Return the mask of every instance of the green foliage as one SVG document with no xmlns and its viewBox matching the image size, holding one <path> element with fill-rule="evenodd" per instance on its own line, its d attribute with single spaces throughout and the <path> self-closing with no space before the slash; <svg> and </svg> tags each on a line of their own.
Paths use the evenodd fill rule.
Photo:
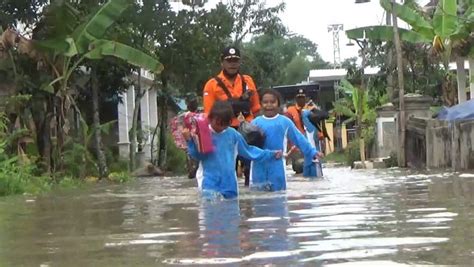
<svg viewBox="0 0 474 267">
<path fill-rule="evenodd" d="M 299 35 L 289 35 L 273 36 L 268 34 L 255 37 L 249 42 L 244 44 L 243 72 L 251 74 L 260 88 L 267 88 L 275 85 L 286 84 L 292 84 L 303 81 L 311 69 L 320 68 L 326 68 L 330 65 L 323 60 L 317 51 L 317 45 L 311 41 Z"/>
<path fill-rule="evenodd" d="M 121 16 L 124 11 L 128 8 L 132 1 L 126 0 L 109 0 L 106 4 L 102 5 L 100 9 L 92 15 L 92 17 L 82 25 L 76 28 L 73 34 L 74 39 L 79 53 L 83 53 L 89 50 L 89 45 L 99 39 L 103 38 L 106 32 Z"/>
<path fill-rule="evenodd" d="M 186 153 L 182 150 L 176 147 L 175 143 L 174 143 L 172 135 L 169 132 L 166 137 L 167 146 L 166 165 L 167 170 L 172 172 L 176 174 L 182 174 L 186 173 Z"/>
<path fill-rule="evenodd" d="M 15 0 L 2 0 L 0 3 L 0 22 L 2 27 L 4 28 L 9 25 L 16 26 L 21 23 L 28 27 L 38 21 L 36 14 L 38 14 L 45 4 L 49 2 L 48 0 L 21 0 L 23 1 Z"/>
<path fill-rule="evenodd" d="M 118 159 L 109 153 L 108 152 L 107 162 L 111 162 L 109 164 L 109 168 L 110 172 L 127 172 L 128 170 L 128 160 L 120 159 Z"/>
<path fill-rule="evenodd" d="M 398 166 L 398 161 L 396 152 L 391 152 L 388 159 L 383 161 L 385 162 L 387 168 L 395 167 Z"/>
<path fill-rule="evenodd" d="M 377 40 L 392 41 L 394 35 L 392 26 L 367 26 L 346 31 L 346 35 L 351 39 L 360 39 L 367 38 Z M 404 29 L 399 29 L 400 39 L 404 41 L 415 43 L 425 43 L 431 41 L 429 38 L 416 32 Z"/>
<path fill-rule="evenodd" d="M 344 152 L 346 159 L 346 164 L 350 166 L 352 166 L 355 161 L 359 161 L 361 160 L 360 158 L 359 145 L 358 140 L 354 140 L 350 142 L 349 142 Z"/>
<path fill-rule="evenodd" d="M 91 151 L 93 144 L 95 129 L 88 126 L 84 120 L 81 120 L 81 127 L 82 131 L 78 136 L 69 138 L 65 144 L 65 149 L 62 156 L 65 167 L 62 174 L 68 176 L 83 178 L 87 175 L 91 175 L 98 176 L 98 171 L 97 160 L 92 151 Z M 100 125 L 98 130 L 102 133 L 108 134 L 110 130 L 117 121 L 111 121 Z"/>
<path fill-rule="evenodd" d="M 405 5 L 401 5 L 397 3 L 394 3 L 390 0 L 381 0 L 380 2 L 382 7 L 386 10 L 392 12 L 392 5 L 394 5 L 398 17 L 412 26 L 415 32 L 423 33 L 426 37 L 427 34 L 428 36 L 433 35 L 433 27 L 430 22 L 425 19 L 418 11 L 416 6 L 404 4 Z"/>
<path fill-rule="evenodd" d="M 22 164 L 18 162 L 16 157 L 13 157 L 9 159 L 0 160 L 0 196 L 4 196 L 8 195 L 28 193 L 33 194 L 37 194 L 46 191 L 50 189 L 50 178 L 45 176 L 36 176 L 36 166 L 29 164 Z"/>
<path fill-rule="evenodd" d="M 8 155 L 5 150 L 8 136 L 7 127 L 7 120 L 3 113 L 0 116 L 0 196 L 28 193 L 35 194 L 49 190 L 50 186 L 49 181 L 50 181 L 49 177 L 40 176 L 36 176 L 37 171 L 35 165 L 28 163 L 20 163 L 17 157 Z"/>
<path fill-rule="evenodd" d="M 341 163 L 347 164 L 348 159 L 347 158 L 347 154 L 343 152 L 333 152 L 324 157 L 324 161 L 326 162 L 330 162 Z"/>
<path fill-rule="evenodd" d="M 105 40 L 97 40 L 90 43 L 91 50 L 85 55 L 85 57 L 93 60 L 102 59 L 107 56 L 110 56 L 121 59 L 129 64 L 143 68 L 151 71 L 155 73 L 160 73 L 163 69 L 163 65 L 152 57 L 146 54 L 141 51 L 134 48 L 115 41 Z"/>
<path fill-rule="evenodd" d="M 457 0 L 440 0 L 438 6 L 435 12 L 433 19 L 433 25 L 435 34 L 443 38 L 448 38 L 455 33 L 458 28 L 457 7 Z"/>
<path fill-rule="evenodd" d="M 265 1 L 253 0 L 229 0 L 227 6 L 233 19 L 234 23 L 232 31 L 234 35 L 234 44 L 240 44 L 245 37 L 250 34 L 257 35 L 266 34 L 272 36 L 281 36 L 286 33 L 286 29 L 283 25 L 278 15 L 280 13 L 285 10 L 285 4 L 284 2 L 272 7 L 267 7 Z"/>
<path fill-rule="evenodd" d="M 351 84 L 348 80 L 342 80 L 340 84 L 337 88 L 338 90 L 344 97 L 334 103 L 334 111 L 343 115 L 347 117 L 352 120 L 356 120 L 358 116 L 363 121 L 366 117 L 370 108 L 368 105 L 368 90 L 364 90 Z"/>
<path fill-rule="evenodd" d="M 88 148 L 81 143 L 71 141 L 71 143 L 66 146 L 63 155 L 64 170 L 61 175 L 72 176 L 72 177 L 83 178 L 86 174 L 93 175 L 98 175 L 98 171 L 96 161 L 91 153 Z"/>
<path fill-rule="evenodd" d="M 131 181 L 135 178 L 132 176 L 131 176 L 129 172 L 112 172 L 111 174 L 110 172 L 108 179 L 113 182 L 118 183 L 126 183 Z"/>
<path fill-rule="evenodd" d="M 71 189 L 75 189 L 83 186 L 84 184 L 82 180 L 69 176 L 65 176 L 59 180 L 55 186 L 60 189 L 64 189 L 68 190 Z"/>
</svg>

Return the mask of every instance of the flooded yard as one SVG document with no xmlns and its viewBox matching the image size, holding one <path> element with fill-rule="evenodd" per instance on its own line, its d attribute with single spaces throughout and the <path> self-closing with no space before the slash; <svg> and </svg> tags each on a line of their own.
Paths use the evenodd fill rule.
<svg viewBox="0 0 474 267">
<path fill-rule="evenodd" d="M 351 170 L 347 168 L 327 168 L 323 180 L 310 180 L 300 177 L 290 177 L 287 192 L 281 193 L 251 192 L 241 186 L 239 200 L 208 202 L 201 202 L 195 188 L 195 181 L 182 177 L 144 178 L 126 185 L 102 185 L 79 191 L 57 193 L 36 197 L 20 196 L 0 199 L 0 266 L 122 266 L 211 265 L 248 266 L 270 264 L 278 266 L 365 266 L 444 265 L 474 265 L 474 175 L 437 172 L 421 173 L 396 169 L 384 170 Z"/>
</svg>

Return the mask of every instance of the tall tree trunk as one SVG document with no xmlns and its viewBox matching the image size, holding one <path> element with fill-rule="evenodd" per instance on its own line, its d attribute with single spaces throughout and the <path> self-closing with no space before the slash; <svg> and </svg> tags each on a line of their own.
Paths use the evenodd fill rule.
<svg viewBox="0 0 474 267">
<path fill-rule="evenodd" d="M 42 160 L 42 165 L 43 171 L 47 173 L 51 173 L 51 156 L 52 158 L 51 149 L 50 127 L 52 118 L 51 106 L 52 104 L 49 97 L 47 97 L 44 102 L 39 100 L 37 103 L 33 103 L 31 107 L 32 114 L 35 125 L 36 131 L 36 142 L 38 150 Z"/>
<path fill-rule="evenodd" d="M 92 74 L 91 79 L 92 95 L 93 117 L 94 138 L 95 142 L 95 148 L 96 156 L 98 161 L 99 175 L 100 179 L 108 176 L 108 169 L 105 154 L 103 150 L 103 146 L 100 127 L 99 99 L 99 85 L 96 71 L 96 67 L 94 66 L 91 73 Z"/>
<path fill-rule="evenodd" d="M 166 162 L 167 147 L 166 143 L 167 125 L 167 110 L 168 112 L 167 101 L 168 97 L 167 90 L 167 82 L 166 73 L 162 73 L 161 78 L 162 83 L 163 87 L 162 88 L 162 93 L 160 94 L 159 109 L 161 114 L 159 123 L 160 123 L 159 149 L 158 166 L 163 169 L 165 168 Z"/>
<path fill-rule="evenodd" d="M 167 128 L 167 119 L 168 121 L 167 114 L 167 97 L 164 93 L 163 98 L 162 104 L 160 108 L 161 112 L 160 128 L 159 145 L 159 153 L 160 153 L 158 165 L 160 168 L 164 168 L 166 163 L 167 146 L 166 142 Z"/>
<path fill-rule="evenodd" d="M 134 171 L 136 167 L 136 158 L 137 140 L 136 136 L 137 136 L 138 121 L 138 117 L 140 108 L 140 102 L 143 95 L 144 95 L 142 91 L 141 84 L 141 69 L 137 69 L 138 75 L 136 86 L 134 86 L 135 94 L 134 107 L 133 111 L 132 124 L 129 134 L 130 142 L 130 153 L 129 171 Z"/>
<path fill-rule="evenodd" d="M 457 83 L 458 97 L 458 103 L 461 103 L 466 101 L 466 95 L 467 97 L 466 90 L 466 77 L 467 79 L 464 63 L 464 58 L 460 57 L 459 56 L 456 60 Z"/>
<path fill-rule="evenodd" d="M 474 99 L 474 58 L 472 57 L 471 56 L 468 60 L 469 64 L 469 69 L 470 87 L 470 99 Z"/>
<path fill-rule="evenodd" d="M 365 166 L 365 159 L 366 161 L 365 152 L 365 143 L 363 134 L 362 129 L 363 112 L 364 112 L 363 108 L 364 102 L 363 98 L 365 97 L 366 84 L 365 81 L 365 73 L 367 45 L 364 40 L 364 42 L 361 48 L 362 50 L 362 58 L 361 69 L 362 67 L 361 76 L 361 82 L 359 92 L 359 100 L 356 107 L 357 111 L 357 117 L 356 118 L 358 127 L 357 129 L 359 141 L 359 151 L 362 164 Z"/>
<path fill-rule="evenodd" d="M 387 76 L 387 93 L 390 102 L 393 102 L 394 98 L 394 91 L 393 72 L 393 67 L 392 69 L 393 63 L 393 51 L 391 45 L 388 49 L 387 64 L 389 70 Z M 386 25 L 391 25 L 391 13 L 387 11 L 386 12 Z"/>
<path fill-rule="evenodd" d="M 399 98 L 399 143 L 398 164 L 401 168 L 406 166 L 405 144 L 406 132 L 405 112 L 404 93 L 404 83 L 403 70 L 402 53 L 399 34 L 398 27 L 397 15 L 395 5 L 395 0 L 392 0 L 392 18 L 394 33 L 394 41 L 396 50 L 397 66 L 398 76 Z"/>
</svg>

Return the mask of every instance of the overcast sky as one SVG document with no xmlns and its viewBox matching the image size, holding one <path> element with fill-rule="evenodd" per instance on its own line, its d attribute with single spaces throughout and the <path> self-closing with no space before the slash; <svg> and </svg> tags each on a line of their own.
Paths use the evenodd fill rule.
<svg viewBox="0 0 474 267">
<path fill-rule="evenodd" d="M 300 34 L 318 44 L 318 50 L 325 61 L 333 62 L 333 48 L 332 33 L 328 32 L 328 25 L 333 24 L 343 24 L 345 30 L 363 26 L 376 25 L 381 25 L 385 23 L 385 15 L 384 11 L 379 4 L 379 0 L 373 0 L 369 3 L 355 4 L 355 0 L 266 0 L 267 5 L 272 6 L 282 2 L 286 2 L 286 9 L 280 16 L 284 24 L 288 27 L 290 31 L 295 33 Z M 349 42 L 342 30 L 340 33 L 340 45 L 341 59 L 357 56 L 358 46 L 345 46 Z M 207 8 L 214 6 L 219 2 L 224 0 L 208 0 Z M 418 0 L 421 5 L 429 0 Z"/>
</svg>

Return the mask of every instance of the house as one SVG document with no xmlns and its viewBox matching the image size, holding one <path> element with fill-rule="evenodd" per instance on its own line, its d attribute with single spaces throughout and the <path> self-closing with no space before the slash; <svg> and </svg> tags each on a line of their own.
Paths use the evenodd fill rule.
<svg viewBox="0 0 474 267">
<path fill-rule="evenodd" d="M 153 138 L 153 133 L 159 122 L 158 114 L 159 115 L 157 99 L 158 97 L 156 88 L 151 88 L 152 84 L 154 78 L 152 74 L 145 70 L 141 70 L 141 86 L 146 90 L 140 102 L 139 122 L 143 131 L 144 144 L 141 150 L 144 154 L 144 158 L 147 160 L 151 159 L 151 144 L 153 140 L 156 143 L 156 136 L 154 140 Z M 120 95 L 122 101 L 118 103 L 117 108 L 118 134 L 118 140 L 119 156 L 122 158 L 128 158 L 130 150 L 130 143 L 129 132 L 132 126 L 133 112 L 135 104 L 135 97 L 136 93 L 133 84 L 128 90 Z M 184 100 L 170 96 L 167 96 L 167 116 L 168 120 L 173 117 L 185 108 Z M 134 73 L 131 79 L 138 79 L 138 75 Z"/>
</svg>

